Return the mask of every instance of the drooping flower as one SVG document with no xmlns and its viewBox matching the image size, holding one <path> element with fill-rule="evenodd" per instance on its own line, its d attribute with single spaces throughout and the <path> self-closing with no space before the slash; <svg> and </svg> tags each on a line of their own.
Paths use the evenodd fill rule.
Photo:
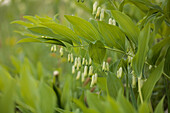
<svg viewBox="0 0 170 113">
<path fill-rule="evenodd" d="M 121 66 L 117 72 L 117 77 L 120 78 L 121 78 L 122 74 L 122 68 Z"/>
<path fill-rule="evenodd" d="M 62 57 L 64 54 L 64 50 L 62 46 L 60 49 L 60 56 Z"/>
<path fill-rule="evenodd" d="M 81 75 L 81 71 L 78 71 L 77 73 L 76 80 L 78 80 L 79 79 Z"/>
<path fill-rule="evenodd" d="M 75 66 L 73 64 L 72 69 L 72 74 L 76 73 L 75 72 Z"/>
<path fill-rule="evenodd" d="M 89 76 L 92 76 L 93 72 L 93 66 L 90 66 L 89 71 Z"/>
<path fill-rule="evenodd" d="M 68 62 L 72 61 L 71 60 L 71 54 L 68 54 Z"/>
<path fill-rule="evenodd" d="M 98 1 L 94 2 L 93 7 L 93 13 L 91 14 L 95 14 L 97 10 L 98 2 L 96 2 Z"/>
<path fill-rule="evenodd" d="M 84 77 L 88 76 L 87 75 L 88 70 L 88 66 L 85 66 L 84 69 Z"/>
</svg>

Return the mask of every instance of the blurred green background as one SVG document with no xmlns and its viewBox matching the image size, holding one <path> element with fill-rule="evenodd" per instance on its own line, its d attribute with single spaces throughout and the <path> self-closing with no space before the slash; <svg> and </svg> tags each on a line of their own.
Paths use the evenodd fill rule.
<svg viewBox="0 0 170 113">
<path fill-rule="evenodd" d="M 40 44 L 36 43 L 16 44 L 19 39 L 25 37 L 15 32 L 16 31 L 24 28 L 21 28 L 23 27 L 17 25 L 11 24 L 10 23 L 15 20 L 24 20 L 23 16 L 25 15 L 29 15 L 36 16 L 34 15 L 43 16 L 48 16 L 53 18 L 56 14 L 61 16 L 55 16 L 59 19 L 60 23 L 66 23 L 64 16 L 66 14 L 74 14 L 75 11 L 77 15 L 82 15 L 82 12 L 86 19 L 89 17 L 87 12 L 85 15 L 84 15 L 83 10 L 83 8 L 77 7 L 74 6 L 78 5 L 82 5 L 81 3 L 77 4 L 76 0 L 68 1 L 70 0 L 43 0 L 45 1 L 39 0 L 1 0 L 0 5 L 0 65 L 1 65 L 9 70 L 12 70 L 9 72 L 14 72 L 15 70 L 12 66 L 11 57 L 16 57 L 16 58 L 21 60 L 21 61 L 26 57 L 36 66 L 37 62 L 41 62 L 46 69 L 50 71 L 55 70 L 55 69 L 60 67 L 60 62 L 58 62 L 57 53 L 51 53 L 50 50 L 51 45 Z"/>
</svg>

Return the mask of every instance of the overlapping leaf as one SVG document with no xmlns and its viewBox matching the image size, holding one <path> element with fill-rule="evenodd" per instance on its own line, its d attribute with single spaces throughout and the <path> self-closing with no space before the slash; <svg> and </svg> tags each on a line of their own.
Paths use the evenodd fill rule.
<svg viewBox="0 0 170 113">
<path fill-rule="evenodd" d="M 90 43 L 89 45 L 89 49 L 88 47 L 89 52 L 89 56 L 91 57 L 94 62 L 101 64 L 102 63 L 106 53 L 106 48 L 105 48 L 103 43 L 101 41 L 97 41 L 97 42 L 94 43 L 96 44 Z"/>
<path fill-rule="evenodd" d="M 120 12 L 120 11 L 113 10 L 111 11 L 113 16 L 116 21 L 120 25 L 120 29 L 127 35 L 130 40 L 132 40 L 137 46 L 138 43 L 139 29 L 128 16 Z"/>
<path fill-rule="evenodd" d="M 139 76 L 141 75 L 144 63 L 145 63 L 145 59 L 148 51 L 148 46 L 150 35 L 150 29 L 149 24 L 147 24 L 140 33 L 139 39 L 138 44 L 139 42 L 138 46 L 138 50 L 134 58 L 133 59 L 132 63 L 132 67 L 136 75 Z"/>
<path fill-rule="evenodd" d="M 125 36 L 123 32 L 116 26 L 110 25 L 106 23 L 102 22 L 98 22 L 99 28 L 102 35 L 105 41 L 106 45 L 110 47 L 114 47 L 123 51 L 126 51 L 125 46 Z"/>
<path fill-rule="evenodd" d="M 78 35 L 82 37 L 87 41 L 94 41 L 99 40 L 101 39 L 99 34 L 97 30 L 92 24 L 85 20 L 78 17 L 74 16 L 65 15 L 66 19 L 74 26 L 74 30 Z"/>
</svg>

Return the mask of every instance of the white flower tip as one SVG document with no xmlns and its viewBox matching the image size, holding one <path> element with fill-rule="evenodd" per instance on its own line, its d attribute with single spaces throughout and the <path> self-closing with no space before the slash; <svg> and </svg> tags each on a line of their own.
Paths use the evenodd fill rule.
<svg viewBox="0 0 170 113">
<path fill-rule="evenodd" d="M 53 71 L 53 76 L 58 76 L 59 75 L 59 71 L 55 70 L 57 71 Z"/>
</svg>

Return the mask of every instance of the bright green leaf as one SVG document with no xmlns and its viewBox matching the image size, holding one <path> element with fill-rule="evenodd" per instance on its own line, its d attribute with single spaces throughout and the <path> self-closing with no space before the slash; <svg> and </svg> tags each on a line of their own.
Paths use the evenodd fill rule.
<svg viewBox="0 0 170 113">
<path fill-rule="evenodd" d="M 99 21 L 98 23 L 100 31 L 105 41 L 106 45 L 112 48 L 113 47 L 114 47 L 123 51 L 126 51 L 125 46 L 125 38 L 126 38 L 123 32 L 116 26 L 107 24 L 108 23 L 101 22 Z"/>
<path fill-rule="evenodd" d="M 74 26 L 74 31 L 80 36 L 84 38 L 89 41 L 93 41 L 100 40 L 100 36 L 97 30 L 92 24 L 85 20 L 78 17 L 74 16 L 65 15 L 66 19 Z"/>
<path fill-rule="evenodd" d="M 50 22 L 52 23 L 40 23 L 43 25 L 51 29 L 52 29 L 53 32 L 60 35 L 61 36 L 63 37 L 59 39 L 61 40 L 67 40 L 67 42 L 71 42 L 71 41 L 77 44 L 80 44 L 80 41 L 78 37 L 72 30 L 67 27 L 66 26 L 54 23 Z"/>
<path fill-rule="evenodd" d="M 107 79 L 107 83 L 108 93 L 112 98 L 116 99 L 119 91 L 122 90 L 123 92 L 123 85 L 121 81 L 120 82 L 120 78 L 119 80 L 116 75 L 111 73 L 109 73 Z"/>
<path fill-rule="evenodd" d="M 169 47 L 166 54 L 165 58 L 164 71 L 170 78 L 170 47 Z"/>
<path fill-rule="evenodd" d="M 138 50 L 136 54 L 133 59 L 132 63 L 132 67 L 135 73 L 138 77 L 141 75 L 144 63 L 145 63 L 145 59 L 148 51 L 148 44 L 150 36 L 150 28 L 149 24 L 147 24 L 140 33 L 138 43 Z"/>
<path fill-rule="evenodd" d="M 128 38 L 134 42 L 136 46 L 138 43 L 139 29 L 138 28 L 128 16 L 120 12 L 120 11 L 113 10 L 111 11 L 113 16 L 116 21 L 120 25 L 120 29 L 124 32 L 125 32 L 125 33 L 128 37 Z"/>
<path fill-rule="evenodd" d="M 18 20 L 11 22 L 11 24 L 15 24 L 14 23 L 22 25 L 28 27 L 33 27 L 33 24 L 19 20 Z"/>
<path fill-rule="evenodd" d="M 162 60 L 162 62 L 157 66 L 158 67 L 154 69 L 151 73 L 147 80 L 143 85 L 142 89 L 142 93 L 144 101 L 149 101 L 150 98 L 155 85 L 160 78 L 162 74 L 164 65 L 164 60 Z"/>
<path fill-rule="evenodd" d="M 52 88 L 47 85 L 42 81 L 41 82 L 39 88 L 40 100 L 39 107 L 40 105 L 41 113 L 48 113 L 46 112 L 50 113 L 54 113 L 54 112 L 56 105 L 56 97 L 55 93 Z"/>
<path fill-rule="evenodd" d="M 94 62 L 101 64 L 102 63 L 106 53 L 106 50 L 103 43 L 101 41 L 97 41 L 97 42 L 94 43 L 96 44 L 90 43 L 89 45 L 89 49 L 88 47 L 89 52 L 89 56 L 91 57 Z"/>
<path fill-rule="evenodd" d="M 164 101 L 164 96 L 156 107 L 154 113 L 164 113 L 163 103 Z"/>
</svg>

